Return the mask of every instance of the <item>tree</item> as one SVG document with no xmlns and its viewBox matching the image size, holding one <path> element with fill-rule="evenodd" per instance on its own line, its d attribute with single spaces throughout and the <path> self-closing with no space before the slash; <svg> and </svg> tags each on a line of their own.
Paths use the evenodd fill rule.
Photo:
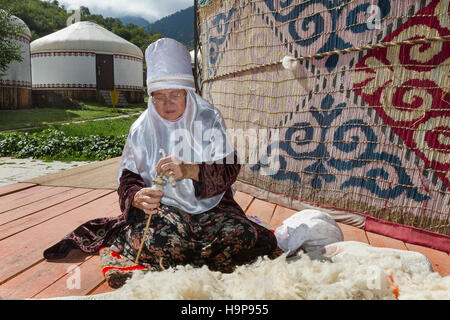
<svg viewBox="0 0 450 320">
<path fill-rule="evenodd" d="M 10 8 L 10 13 L 22 19 L 30 29 L 32 33 L 32 41 L 66 27 L 67 18 L 70 16 L 65 10 L 52 2 L 36 0 L 0 0 L 0 7 L 5 8 Z"/>
<path fill-rule="evenodd" d="M 80 12 L 81 16 L 87 16 L 91 15 L 90 12 L 89 8 L 84 6 L 81 6 L 80 8 Z"/>
<path fill-rule="evenodd" d="M 123 27 L 116 27 L 116 26 L 112 28 L 112 32 L 124 39 L 128 41 L 131 39 L 131 34 L 129 30 Z"/>
<path fill-rule="evenodd" d="M 18 24 L 15 19 L 8 11 L 0 9 L 0 75 L 6 72 L 10 63 L 14 61 L 22 61 L 23 59 L 21 55 L 20 45 L 14 40 L 14 38 L 22 35 L 24 31 L 24 27 L 22 24 Z"/>
</svg>

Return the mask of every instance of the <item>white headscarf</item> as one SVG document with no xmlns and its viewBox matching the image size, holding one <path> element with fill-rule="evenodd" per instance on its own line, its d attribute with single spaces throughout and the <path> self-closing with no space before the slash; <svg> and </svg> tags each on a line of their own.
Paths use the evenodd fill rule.
<svg viewBox="0 0 450 320">
<path fill-rule="evenodd" d="M 148 187 L 152 186 L 152 179 L 157 176 L 155 168 L 162 156 L 159 150 L 164 150 L 167 156 L 174 155 L 187 162 L 193 162 L 197 163 L 217 161 L 227 157 L 232 160 L 234 150 L 227 137 L 226 128 L 222 117 L 217 109 L 195 93 L 194 79 L 192 73 L 190 54 L 182 44 L 172 39 L 164 38 L 151 44 L 146 50 L 147 74 L 147 83 L 149 95 L 154 91 L 165 89 L 185 89 L 187 94 L 186 99 L 186 108 L 182 116 L 178 120 L 173 121 L 162 118 L 157 112 L 150 96 L 148 103 L 148 107 L 135 122 L 131 127 L 122 155 L 118 177 L 119 181 L 123 170 L 127 169 L 140 175 Z M 192 179 L 184 179 L 177 182 L 174 188 L 169 182 L 165 186 L 161 203 L 174 206 L 190 214 L 197 214 L 208 211 L 216 206 L 223 197 L 223 193 L 212 197 L 200 200 L 196 199 Z"/>
</svg>

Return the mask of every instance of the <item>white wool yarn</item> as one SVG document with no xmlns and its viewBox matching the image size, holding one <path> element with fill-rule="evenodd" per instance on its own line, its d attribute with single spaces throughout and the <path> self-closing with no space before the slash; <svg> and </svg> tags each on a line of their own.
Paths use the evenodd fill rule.
<svg viewBox="0 0 450 320">
<path fill-rule="evenodd" d="M 299 61 L 294 58 L 290 56 L 285 56 L 281 61 L 284 68 L 284 69 L 292 71 L 296 70 L 299 66 Z"/>
<path fill-rule="evenodd" d="M 207 267 L 195 268 L 188 266 L 181 266 L 163 271 L 143 273 L 137 270 L 123 287 L 112 292 L 84 297 L 67 297 L 62 299 L 86 299 L 90 300 L 125 299 L 229 299 L 233 300 L 242 299 L 285 299 L 313 300 L 336 299 L 396 299 L 392 289 L 394 284 L 398 287 L 398 299 L 450 299 L 450 276 L 443 277 L 431 270 L 428 260 L 421 253 L 385 248 L 376 248 L 363 243 L 351 241 L 345 241 L 331 244 L 326 254 L 333 262 L 312 260 L 305 254 L 300 254 L 300 258 L 287 262 L 285 253 L 276 259 L 260 258 L 252 264 L 238 267 L 233 273 L 227 274 L 210 271 Z M 390 273 L 395 283 L 389 277 Z"/>
</svg>

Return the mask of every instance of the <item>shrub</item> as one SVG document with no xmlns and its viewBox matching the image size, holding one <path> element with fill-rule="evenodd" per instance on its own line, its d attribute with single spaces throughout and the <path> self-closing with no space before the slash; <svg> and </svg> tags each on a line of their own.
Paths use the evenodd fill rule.
<svg viewBox="0 0 450 320">
<path fill-rule="evenodd" d="M 0 133 L 0 156 L 6 156 L 20 158 L 24 158 L 47 159 L 67 161 L 89 161 L 104 160 L 115 157 L 121 156 L 127 135 L 112 136 L 91 135 L 87 137 L 67 136 L 64 132 L 53 129 L 48 129 L 38 132 L 12 132 Z"/>
</svg>

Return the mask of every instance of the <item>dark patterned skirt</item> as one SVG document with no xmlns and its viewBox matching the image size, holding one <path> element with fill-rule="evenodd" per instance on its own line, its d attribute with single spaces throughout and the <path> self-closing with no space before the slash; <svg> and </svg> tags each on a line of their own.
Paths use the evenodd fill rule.
<svg viewBox="0 0 450 320">
<path fill-rule="evenodd" d="M 135 260 L 143 238 L 148 216 L 141 211 L 134 215 L 132 220 L 118 231 L 108 242 L 108 246 L 101 249 L 100 254 L 103 274 L 111 287 L 116 288 L 122 286 L 131 275 L 134 270 L 161 271 L 179 265 L 191 265 L 195 267 L 206 265 L 213 271 L 231 272 L 235 266 L 253 261 L 259 256 L 269 254 L 276 249 L 276 239 L 270 231 L 251 221 L 243 214 L 214 210 L 200 214 L 191 215 L 173 207 L 162 205 L 159 213 L 152 216 L 149 227 L 144 239 L 144 244 L 137 264 Z"/>
</svg>

